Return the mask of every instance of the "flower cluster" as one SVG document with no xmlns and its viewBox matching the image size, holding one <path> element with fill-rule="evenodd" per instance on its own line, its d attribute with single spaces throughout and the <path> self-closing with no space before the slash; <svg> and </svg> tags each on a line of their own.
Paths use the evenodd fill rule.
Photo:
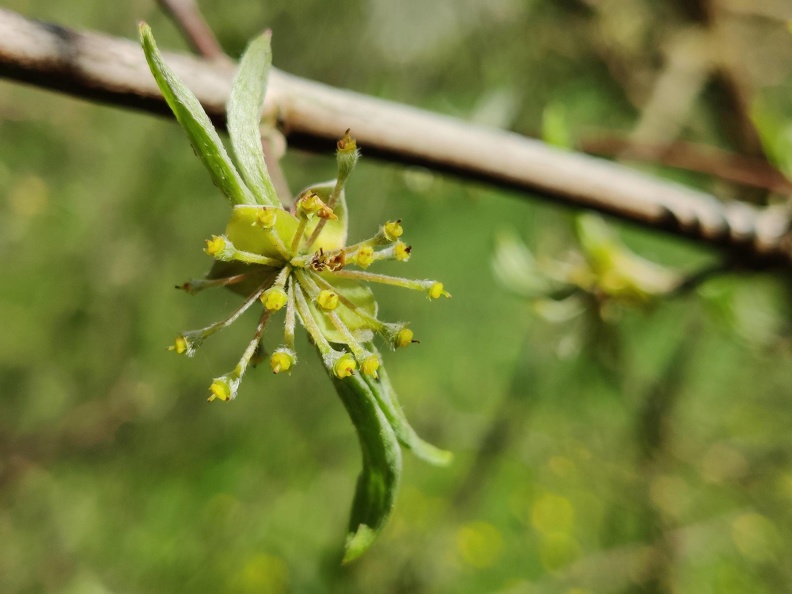
<svg viewBox="0 0 792 594">
<path fill-rule="evenodd" d="M 373 341 L 377 334 L 393 349 L 414 343 L 412 330 L 403 322 L 384 322 L 377 317 L 377 304 L 368 283 L 380 283 L 421 291 L 430 299 L 450 296 L 439 281 L 413 280 L 369 272 L 369 267 L 382 260 L 408 261 L 412 250 L 404 241 L 401 221 L 386 221 L 371 238 L 347 246 L 347 212 L 344 187 L 360 156 L 355 141 L 347 132 L 337 145 L 337 179 L 314 185 L 301 192 L 290 210 L 283 207 L 268 172 L 262 152 L 259 126 L 271 57 L 269 31 L 252 41 L 242 57 L 227 106 L 227 122 L 232 151 L 230 156 L 199 102 L 162 59 L 147 24 L 140 25 L 142 47 L 157 84 L 218 188 L 234 208 L 224 233 L 207 240 L 205 252 L 216 260 L 205 278 L 186 282 L 181 288 L 192 294 L 208 288 L 224 287 L 244 297 L 242 304 L 225 319 L 201 329 L 180 334 L 170 349 L 190 357 L 208 337 L 233 323 L 252 306 L 261 308 L 255 333 L 235 368 L 211 382 L 209 400 L 234 400 L 246 370 L 265 358 L 262 337 L 270 319 L 284 309 L 282 343 L 268 358 L 273 373 L 289 372 L 297 362 L 294 333 L 298 321 L 306 329 L 357 432 L 362 451 L 363 469 L 359 474 L 342 561 L 350 562 L 366 551 L 386 523 L 394 504 L 401 473 L 401 447 L 433 465 L 449 464 L 452 455 L 423 441 L 407 422 Z"/>
<path fill-rule="evenodd" d="M 342 380 L 358 371 L 376 378 L 381 364 L 380 355 L 372 343 L 373 336 L 378 335 L 392 348 L 406 347 L 414 342 L 412 330 L 403 322 L 388 323 L 377 318 L 376 303 L 366 283 L 380 283 L 421 291 L 430 299 L 450 296 L 441 283 L 433 280 L 414 280 L 369 272 L 368 268 L 376 262 L 384 260 L 408 261 L 412 248 L 401 240 L 403 229 L 401 221 L 387 221 L 372 237 L 349 246 L 345 245 L 346 208 L 344 202 L 344 184 L 360 155 L 355 141 L 348 133 L 338 142 L 337 159 L 339 174 L 336 181 L 309 188 L 302 192 L 291 210 L 265 205 L 236 205 L 225 232 L 206 241 L 205 252 L 217 261 L 206 278 L 185 283 L 182 288 L 191 293 L 214 287 L 226 287 L 246 296 L 244 302 L 225 319 L 204 328 L 179 334 L 170 350 L 190 356 L 211 335 L 231 324 L 256 303 L 261 305 L 261 317 L 254 336 L 235 368 L 211 382 L 209 400 L 227 401 L 236 397 L 240 380 L 252 362 L 261 357 L 263 332 L 273 314 L 285 309 L 282 345 L 271 354 L 269 360 L 273 373 L 290 371 L 297 361 L 294 343 L 296 321 L 300 322 L 317 348 L 329 372 Z"/>
</svg>

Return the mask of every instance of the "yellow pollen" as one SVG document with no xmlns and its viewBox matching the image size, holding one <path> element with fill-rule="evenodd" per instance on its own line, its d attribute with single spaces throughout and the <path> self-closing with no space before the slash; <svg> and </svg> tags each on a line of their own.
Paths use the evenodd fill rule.
<svg viewBox="0 0 792 594">
<path fill-rule="evenodd" d="M 274 227 L 277 220 L 276 212 L 274 208 L 261 208 L 257 214 L 255 223 L 261 227 L 267 229 Z"/>
<path fill-rule="evenodd" d="M 450 297 L 450 294 L 444 290 L 443 284 L 439 282 L 435 282 L 428 290 L 428 295 L 430 299 L 437 299 L 441 296 Z"/>
<path fill-rule="evenodd" d="M 371 265 L 374 260 L 374 249 L 370 246 L 363 246 L 356 253 L 354 258 L 354 262 L 359 266 L 364 269 Z"/>
<path fill-rule="evenodd" d="M 407 245 L 403 242 L 400 241 L 395 245 L 394 254 L 397 260 L 402 261 L 406 261 L 410 258 L 411 247 Z"/>
<path fill-rule="evenodd" d="M 208 399 L 210 402 L 216 399 L 226 401 L 230 400 L 231 396 L 231 392 L 229 386 L 224 382 L 220 380 L 214 380 L 210 387 L 211 395 Z"/>
<path fill-rule="evenodd" d="M 408 328 L 404 328 L 399 331 L 396 337 L 395 343 L 397 347 L 403 348 L 408 346 L 412 343 L 414 334 L 413 331 Z"/>
<path fill-rule="evenodd" d="M 214 256 L 222 252 L 226 246 L 226 242 L 224 238 L 220 236 L 214 235 L 210 240 L 206 240 L 206 244 L 205 253 L 211 256 Z"/>
<path fill-rule="evenodd" d="M 265 308 L 270 311 L 277 311 L 283 308 L 286 304 L 288 300 L 286 292 L 280 287 L 272 287 L 266 290 L 261 296 L 260 299 Z"/>
<path fill-rule="evenodd" d="M 188 349 L 188 345 L 186 339 L 182 336 L 178 336 L 175 340 L 173 345 L 169 346 L 168 350 L 174 351 L 178 354 L 184 354 Z"/>
<path fill-rule="evenodd" d="M 380 366 L 380 362 L 377 356 L 371 355 L 364 360 L 361 366 L 361 369 L 364 374 L 378 378 L 377 371 Z"/>
<path fill-rule="evenodd" d="M 341 379 L 348 377 L 354 374 L 357 364 L 355 360 L 351 354 L 347 353 L 341 356 L 335 364 L 333 370 L 336 376 Z"/>
<path fill-rule="evenodd" d="M 294 358 L 286 352 L 278 351 L 271 356 L 270 363 L 273 373 L 277 374 L 283 371 L 288 371 L 294 363 Z"/>
<path fill-rule="evenodd" d="M 317 295 L 316 300 L 317 304 L 322 308 L 326 310 L 333 310 L 337 308 L 339 304 L 339 298 L 337 294 L 333 291 L 329 290 L 323 290 Z"/>
<path fill-rule="evenodd" d="M 401 224 L 401 219 L 396 221 L 389 221 L 383 226 L 383 230 L 386 238 L 390 241 L 395 241 L 402 236 L 403 232 L 403 228 Z"/>
</svg>

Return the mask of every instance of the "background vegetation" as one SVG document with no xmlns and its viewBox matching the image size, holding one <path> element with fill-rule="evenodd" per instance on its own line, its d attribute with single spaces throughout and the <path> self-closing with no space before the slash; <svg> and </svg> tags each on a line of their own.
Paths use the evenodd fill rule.
<svg viewBox="0 0 792 594">
<path fill-rule="evenodd" d="M 385 287 L 377 293 L 389 318 L 411 320 L 421 345 L 387 356 L 387 366 L 412 422 L 428 439 L 458 454 L 451 469 L 434 469 L 407 457 L 404 483 L 391 524 L 373 550 L 356 565 L 340 568 L 337 560 L 359 462 L 355 433 L 317 362 L 307 355 L 290 377 L 253 372 L 231 406 L 205 404 L 210 378 L 233 365 L 252 323 L 235 325 L 187 361 L 164 351 L 177 332 L 215 321 L 238 300 L 232 293 L 212 292 L 191 297 L 171 288 L 209 268 L 202 241 L 224 227 L 228 210 L 174 122 L 88 103 L 3 82 L 0 86 L 0 406 L 0 590 L 7 592 L 565 592 L 778 592 L 792 590 L 792 378 L 788 271 L 716 278 L 690 293 L 642 309 L 610 308 L 605 323 L 595 309 L 571 323 L 550 323 L 496 283 L 491 271 L 495 237 L 505 229 L 518 233 L 537 254 L 556 255 L 574 247 L 571 212 L 510 194 L 364 158 L 348 185 L 353 239 L 366 237 L 382 220 L 401 217 L 414 250 L 410 265 L 415 276 L 440 277 L 455 298 L 435 303 Z M 792 174 L 792 36 L 784 23 L 792 14 L 785 0 L 722 0 L 712 22 L 695 11 L 703 2 L 632 0 L 253 1 L 206 2 L 201 6 L 228 53 L 238 55 L 249 38 L 265 27 L 273 28 L 275 66 L 323 82 L 534 135 L 544 132 L 573 147 L 641 132 L 640 142 L 694 141 L 761 157 Z M 28 16 L 133 38 L 140 18 L 150 22 L 162 47 L 186 48 L 173 27 L 150 0 L 104 1 L 6 0 L 5 5 Z M 739 105 L 706 59 L 699 76 L 672 78 L 667 113 L 647 114 L 647 104 L 674 55 L 684 64 L 699 64 L 701 45 L 680 43 L 681 35 L 704 30 L 713 55 L 726 56 L 763 144 L 741 134 Z M 715 260 L 715 254 L 651 233 L 623 227 L 621 236 L 643 256 L 690 271 Z M 720 179 L 644 163 L 635 165 L 726 196 L 766 203 L 785 196 L 730 185 Z M 283 163 L 293 190 L 334 175 L 332 156 L 290 152 Z"/>
</svg>

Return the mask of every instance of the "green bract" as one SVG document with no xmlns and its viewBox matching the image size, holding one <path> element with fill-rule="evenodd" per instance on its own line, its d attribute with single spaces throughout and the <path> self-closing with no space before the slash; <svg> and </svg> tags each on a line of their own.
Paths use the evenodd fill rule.
<svg viewBox="0 0 792 594">
<path fill-rule="evenodd" d="M 377 304 L 368 283 L 377 282 L 422 291 L 430 300 L 449 295 L 438 281 L 399 278 L 364 271 L 377 260 L 409 260 L 410 248 L 400 240 L 403 230 L 400 221 L 387 221 L 372 238 L 347 246 L 348 217 L 343 186 L 360 156 L 355 141 L 348 133 L 339 141 L 337 153 L 338 176 L 335 180 L 310 186 L 300 193 L 291 211 L 283 208 L 269 176 L 261 148 L 259 121 L 263 107 L 267 75 L 271 60 L 269 31 L 252 41 L 241 60 L 226 111 L 233 161 L 195 96 L 163 62 L 147 24 L 140 25 L 141 42 L 156 82 L 214 181 L 234 208 L 224 233 L 208 239 L 205 251 L 216 260 L 206 277 L 182 285 L 190 293 L 223 286 L 244 297 L 242 304 L 224 320 L 178 336 L 171 350 L 191 356 L 209 336 L 233 323 L 247 310 L 259 303 L 262 311 L 254 335 L 234 369 L 211 382 L 209 400 L 233 401 L 246 370 L 265 358 L 261 339 L 272 317 L 283 315 L 283 342 L 268 359 L 273 373 L 290 372 L 297 362 L 294 341 L 297 320 L 307 330 L 356 429 L 363 456 L 363 467 L 357 483 L 343 559 L 347 563 L 362 554 L 376 538 L 392 510 L 401 471 L 401 445 L 432 464 L 449 464 L 452 455 L 420 440 L 405 418 L 373 341 L 378 334 L 391 349 L 410 345 L 413 334 L 404 322 L 389 323 L 378 320 Z"/>
</svg>

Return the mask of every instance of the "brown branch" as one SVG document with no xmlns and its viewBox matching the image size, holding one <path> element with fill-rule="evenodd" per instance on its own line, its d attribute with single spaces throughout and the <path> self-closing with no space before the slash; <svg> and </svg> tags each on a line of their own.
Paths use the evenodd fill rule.
<svg viewBox="0 0 792 594">
<path fill-rule="evenodd" d="M 227 60 L 228 58 L 222 49 L 213 32 L 200 11 L 196 0 L 158 0 L 159 4 L 177 26 L 194 51 L 199 55 L 210 60 Z"/>
<path fill-rule="evenodd" d="M 786 210 L 756 209 L 741 203 L 722 203 L 714 196 L 653 178 L 610 162 L 551 148 L 542 143 L 508 132 L 472 125 L 456 119 L 308 81 L 273 68 L 264 115 L 275 115 L 290 145 L 304 149 L 330 152 L 346 129 L 351 128 L 367 155 L 390 161 L 413 164 L 545 198 L 576 207 L 596 210 L 646 227 L 725 249 L 749 265 L 792 264 L 792 251 L 786 238 L 790 217 Z M 161 114 L 170 114 L 135 42 L 29 20 L 9 10 L 0 9 L 0 76 L 91 99 Z M 167 60 L 197 96 L 213 120 L 221 126 L 233 72 L 226 67 L 180 54 L 165 54 Z"/>
</svg>

